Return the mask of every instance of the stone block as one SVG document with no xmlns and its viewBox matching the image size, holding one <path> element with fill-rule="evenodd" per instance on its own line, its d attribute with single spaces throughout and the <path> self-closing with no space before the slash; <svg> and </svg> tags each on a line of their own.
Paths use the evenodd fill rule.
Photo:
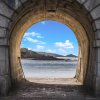
<svg viewBox="0 0 100 100">
<path fill-rule="evenodd" d="M 21 0 L 22 3 L 26 2 L 28 0 Z"/>
<path fill-rule="evenodd" d="M 100 77 L 96 77 L 96 90 L 95 88 L 96 92 L 96 95 L 100 96 Z"/>
<path fill-rule="evenodd" d="M 95 39 L 100 39 L 100 30 L 97 30 L 95 33 Z"/>
<path fill-rule="evenodd" d="M 6 56 L 6 52 L 5 49 L 7 48 L 3 47 L 0 47 L 0 61 L 3 60 L 5 60 Z"/>
<path fill-rule="evenodd" d="M 57 5 L 57 0 L 46 0 L 46 9 L 51 11 L 56 10 L 56 6 L 54 5 Z"/>
<path fill-rule="evenodd" d="M 95 0 L 87 0 L 84 4 L 85 8 L 89 11 L 92 9 L 95 2 Z"/>
<path fill-rule="evenodd" d="M 93 21 L 92 26 L 94 31 L 96 31 L 96 26 L 94 22 Z"/>
<path fill-rule="evenodd" d="M 7 60 L 0 60 L 0 75 L 4 75 L 9 73 L 9 66 L 7 65 L 9 65 Z"/>
<path fill-rule="evenodd" d="M 16 10 L 21 4 L 20 0 L 4 0 L 7 4 L 8 5 L 13 9 L 15 9 Z"/>
<path fill-rule="evenodd" d="M 4 17 L 0 15 L 0 26 L 5 27 L 7 27 L 10 20 L 5 17 Z"/>
<path fill-rule="evenodd" d="M 7 94 L 11 85 L 10 80 L 10 79 L 9 75 L 3 75 L 5 76 L 0 76 L 0 94 L 5 95 Z"/>
<path fill-rule="evenodd" d="M 0 28 L 0 38 L 4 38 L 6 34 L 6 29 Z"/>
<path fill-rule="evenodd" d="M 8 74 L 9 72 L 9 60 L 8 57 L 9 59 L 8 54 L 8 48 L 6 47 L 0 47 L 0 75 Z"/>
<path fill-rule="evenodd" d="M 2 14 L 10 18 L 12 16 L 13 12 L 14 11 L 9 8 L 7 7 L 9 6 L 5 5 L 1 0 L 0 3 L 0 14 Z"/>
<path fill-rule="evenodd" d="M 97 77 L 100 77 L 100 62 L 97 62 L 97 67 L 96 65 L 97 69 Z"/>
<path fill-rule="evenodd" d="M 96 52 L 97 60 L 96 58 L 98 64 L 99 62 L 100 64 L 100 48 L 97 48 Z"/>
<path fill-rule="evenodd" d="M 100 0 L 87 0 L 84 4 L 85 8 L 89 11 L 96 7 L 99 3 L 100 5 Z"/>
<path fill-rule="evenodd" d="M 6 38 L 0 38 L 0 45 L 6 46 L 7 44 L 8 46 L 7 39 Z"/>
<path fill-rule="evenodd" d="M 96 29 L 100 29 L 100 20 L 96 20 L 95 23 Z"/>
<path fill-rule="evenodd" d="M 9 58 L 8 55 L 8 47 L 2 46 L 0 48 L 0 60 L 5 60 Z"/>
<path fill-rule="evenodd" d="M 21 4 L 20 0 L 15 0 L 15 9 L 18 9 L 21 5 Z"/>
<path fill-rule="evenodd" d="M 96 8 L 92 10 L 91 15 L 93 19 L 96 19 L 100 17 L 100 6 L 96 7 Z"/>
<path fill-rule="evenodd" d="M 100 4 L 100 0 L 93 0 L 95 1 L 93 7 L 93 8 Z"/>
<path fill-rule="evenodd" d="M 87 1 L 85 0 L 76 0 L 80 3 L 82 4 Z"/>
<path fill-rule="evenodd" d="M 100 48 L 100 40 L 94 40 L 93 47 L 95 47 Z"/>
<path fill-rule="evenodd" d="M 5 1 L 7 5 L 8 5 L 12 8 L 14 8 L 14 4 L 15 0 L 2 0 Z"/>
</svg>

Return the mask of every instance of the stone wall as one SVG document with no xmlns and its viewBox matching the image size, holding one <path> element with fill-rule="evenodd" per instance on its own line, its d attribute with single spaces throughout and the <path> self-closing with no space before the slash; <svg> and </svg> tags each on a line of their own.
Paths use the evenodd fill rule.
<svg viewBox="0 0 100 100">
<path fill-rule="evenodd" d="M 84 81 L 85 83 L 83 84 L 86 84 L 94 89 L 96 94 L 100 94 L 100 86 L 99 88 L 100 82 L 100 0 L 0 0 L 0 93 L 5 94 L 6 94 L 12 84 L 12 83 L 15 78 L 19 78 L 17 76 L 21 77 L 20 76 L 14 66 L 12 66 L 10 59 L 11 58 L 12 58 L 10 54 L 11 45 L 12 45 L 11 41 L 15 35 L 12 35 L 13 31 L 16 26 L 16 24 L 25 14 L 25 17 L 30 18 L 28 14 L 26 14 L 30 11 L 33 11 L 33 14 L 40 14 L 38 17 L 37 21 L 35 17 L 34 15 L 34 20 L 36 20 L 34 23 L 43 20 L 48 19 L 54 19 L 58 20 L 59 16 L 60 18 L 62 16 L 61 12 L 63 12 L 63 16 L 67 14 L 68 14 L 78 21 L 84 28 L 87 34 L 87 37 L 89 41 L 89 47 L 87 52 L 89 52 L 88 55 L 84 55 L 87 56 L 86 61 L 88 61 L 87 65 L 86 63 L 87 68 L 85 68 L 86 75 L 84 77 L 86 81 Z M 84 49 L 86 45 L 83 45 L 82 41 L 79 41 L 83 46 L 81 49 Z M 72 24 L 68 26 L 70 27 L 74 29 L 74 28 Z M 54 13 L 58 13 L 58 17 L 57 19 L 57 14 L 55 17 Z M 62 23 L 66 23 L 65 20 L 61 20 Z M 19 54 L 15 56 L 20 56 L 19 53 L 19 51 L 15 51 Z M 44 15 L 41 14 L 41 11 L 44 11 Z M 12 76 L 12 71 L 15 76 L 15 77 L 13 77 Z M 20 42 L 22 36 L 20 36 L 19 39 Z M 23 24 L 22 25 L 24 24 L 26 20 L 23 20 Z M 19 64 L 17 69 L 21 69 L 20 68 Z M 75 12 L 72 13 L 72 12 L 74 8 Z M 70 22 L 67 21 L 67 24 L 70 24 Z M 48 10 L 48 12 L 45 16 L 45 11 L 46 13 Z M 20 74 L 21 74 L 21 71 L 18 70 Z M 84 39 L 86 38 L 83 35 Z M 27 28 L 29 27 L 28 25 Z M 38 7 L 38 11 L 37 9 Z M 42 15 L 42 19 L 41 18 Z M 79 39 L 80 40 L 80 36 Z"/>
</svg>

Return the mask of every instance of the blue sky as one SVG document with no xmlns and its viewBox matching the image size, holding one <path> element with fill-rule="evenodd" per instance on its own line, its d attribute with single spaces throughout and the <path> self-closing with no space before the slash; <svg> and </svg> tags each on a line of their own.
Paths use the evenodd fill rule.
<svg viewBox="0 0 100 100">
<path fill-rule="evenodd" d="M 72 30 L 65 25 L 59 22 L 48 20 L 44 20 L 46 21 L 39 22 L 31 26 L 25 33 L 22 40 L 21 44 L 21 48 L 27 48 L 34 51 L 44 52 L 53 53 L 64 55 L 73 54 L 78 55 L 78 43 L 76 38 Z"/>
</svg>

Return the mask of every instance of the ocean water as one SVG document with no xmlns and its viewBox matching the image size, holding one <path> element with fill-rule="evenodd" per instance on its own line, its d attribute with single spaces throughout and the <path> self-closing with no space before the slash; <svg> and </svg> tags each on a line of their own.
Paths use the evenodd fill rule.
<svg viewBox="0 0 100 100">
<path fill-rule="evenodd" d="M 30 60 L 22 59 L 21 61 L 23 70 L 24 72 L 25 77 L 28 78 L 32 78 L 30 77 L 35 78 L 73 78 L 75 76 L 76 72 L 77 62 L 69 62 L 61 60 Z"/>
</svg>

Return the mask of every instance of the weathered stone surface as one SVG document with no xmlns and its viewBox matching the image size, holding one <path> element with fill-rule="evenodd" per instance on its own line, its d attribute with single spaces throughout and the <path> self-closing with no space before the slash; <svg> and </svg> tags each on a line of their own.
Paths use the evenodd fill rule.
<svg viewBox="0 0 100 100">
<path fill-rule="evenodd" d="M 98 47 L 99 49 L 100 45 L 100 40 L 94 40 L 93 46 L 96 47 Z"/>
<path fill-rule="evenodd" d="M 8 42 L 6 38 L 0 38 L 0 45 L 4 45 L 2 46 L 8 45 Z"/>
<path fill-rule="evenodd" d="M 100 4 L 100 0 L 86 0 L 85 5 L 84 3 L 85 8 L 89 11 L 93 9 L 93 8 L 99 4 Z"/>
<path fill-rule="evenodd" d="M 0 26 L 4 27 L 8 27 L 9 19 L 5 18 L 7 17 L 0 16 Z"/>
<path fill-rule="evenodd" d="M 97 20 L 94 22 L 97 30 L 100 29 L 100 20 Z"/>
<path fill-rule="evenodd" d="M 0 47 L 0 61 L 3 60 L 5 60 L 6 56 L 6 54 L 5 47 Z"/>
<path fill-rule="evenodd" d="M 9 59 L 8 54 L 8 48 L 3 46 L 0 46 L 0 93 L 5 95 L 8 91 L 10 86 L 10 81 L 9 76 L 10 78 L 9 73 L 10 73 L 9 70 L 9 61 L 8 57 Z"/>
<path fill-rule="evenodd" d="M 7 66 L 7 61 L 5 60 L 0 60 L 0 75 L 3 75 L 1 76 L 8 74 L 9 72 L 9 68 L 8 67 L 9 63 Z"/>
<path fill-rule="evenodd" d="M 97 48 L 97 52 L 96 50 L 97 56 L 97 63 L 100 63 L 100 48 Z M 99 67 L 100 67 L 100 66 L 96 66 Z"/>
<path fill-rule="evenodd" d="M 2 14 L 10 18 L 12 16 L 13 12 L 14 11 L 9 8 L 7 7 L 9 6 L 5 5 L 1 0 L 0 3 L 0 14 Z"/>
<path fill-rule="evenodd" d="M 76 0 L 80 3 L 82 4 L 87 1 L 85 0 Z"/>
<path fill-rule="evenodd" d="M 9 75 L 3 75 L 5 76 L 0 76 L 0 92 L 2 95 L 6 95 L 8 93 L 10 85 L 11 85 Z"/>
<path fill-rule="evenodd" d="M 100 30 L 97 30 L 95 33 L 95 39 L 100 39 Z"/>
<path fill-rule="evenodd" d="M 97 68 L 98 66 L 97 71 L 97 77 L 100 77 L 100 62 L 97 62 Z M 100 58 L 99 57 L 99 59 L 100 59 Z"/>
<path fill-rule="evenodd" d="M 100 77 L 96 77 L 96 93 L 99 97 L 100 95 Z M 98 100 L 99 100 L 99 99 L 98 98 Z"/>
<path fill-rule="evenodd" d="M 22 3 L 23 1 L 23 3 L 27 1 L 28 0 L 21 0 Z"/>
<path fill-rule="evenodd" d="M 15 6 L 15 0 L 2 0 L 0 0 L 5 2 L 3 3 L 7 3 L 5 4 L 11 8 L 9 9 L 12 9 L 13 10 Z"/>
<path fill-rule="evenodd" d="M 46 9 L 49 10 L 56 10 L 57 7 L 54 5 L 57 5 L 57 0 L 46 0 Z"/>
<path fill-rule="evenodd" d="M 86 1 L 84 5 L 86 9 L 90 10 L 92 7 L 94 3 L 94 0 L 87 0 L 87 3 Z"/>
<path fill-rule="evenodd" d="M 1 38 L 5 37 L 6 33 L 6 29 L 0 28 L 0 36 Z"/>
<path fill-rule="evenodd" d="M 92 25 L 93 30 L 96 31 L 97 30 L 96 27 L 95 22 L 93 22 Z"/>
<path fill-rule="evenodd" d="M 21 5 L 21 4 L 20 0 L 15 0 L 15 9 L 19 8 Z"/>
<path fill-rule="evenodd" d="M 90 94 L 86 91 L 84 91 L 84 88 L 80 86 L 74 86 L 76 87 L 64 85 L 63 86 L 61 85 L 52 85 L 52 86 L 47 84 L 43 85 L 44 84 L 40 84 L 37 86 L 38 85 L 31 82 L 31 85 L 30 82 L 24 81 L 26 82 L 21 83 L 19 87 L 16 90 L 16 92 L 11 92 L 11 94 L 10 95 L 6 97 L 2 97 L 0 100 L 99 100 L 100 98 L 97 99 L 97 98 Z"/>
<path fill-rule="evenodd" d="M 8 55 L 8 51 L 7 47 L 0 47 L 0 75 L 8 74 L 9 72 L 9 64 Z"/>
<path fill-rule="evenodd" d="M 90 67 L 90 69 L 94 69 L 90 66 L 86 66 L 92 64 L 88 64 L 94 62 L 93 66 L 96 65 L 97 65 L 95 70 L 98 69 L 97 72 L 97 79 L 95 84 L 95 82 L 92 84 L 96 85 L 95 89 L 97 93 L 100 93 L 100 88 L 98 89 L 100 82 L 100 67 L 100 22 L 99 18 L 100 16 L 100 8 L 99 3 L 100 5 L 100 0 L 76 0 L 80 3 L 78 6 L 76 2 L 72 3 L 71 2 L 75 0 L 73 0 L 28 0 L 0 0 L 0 27 L 1 25 L 0 32 L 0 76 L 0 90 L 2 93 L 6 93 L 8 89 L 9 85 L 9 78 L 6 77 L 9 77 L 4 75 L 4 74 L 8 74 L 9 70 L 9 60 L 13 61 L 13 64 L 10 65 L 11 66 L 15 68 L 15 71 L 13 72 L 15 76 L 14 77 L 16 80 L 21 72 L 18 68 L 15 67 L 20 64 L 16 61 L 18 61 L 17 56 L 20 56 L 18 49 L 19 50 L 18 44 L 16 47 L 16 40 L 18 43 L 21 39 L 17 37 L 16 36 L 15 38 L 16 34 L 20 29 L 20 26 L 22 30 L 18 33 L 20 34 L 32 24 L 34 24 L 31 22 L 37 22 L 42 20 L 46 18 L 47 15 L 47 19 L 52 19 L 50 20 L 56 19 L 67 24 L 74 30 L 77 37 L 80 45 L 80 49 L 83 50 L 81 59 L 82 61 L 81 62 L 82 66 L 80 65 L 82 67 L 81 69 L 83 70 L 80 76 L 83 78 L 83 74 L 87 72 L 89 73 L 89 76 L 91 76 L 92 71 L 90 70 L 86 70 L 89 69 L 84 67 Z M 11 38 L 9 38 L 9 40 L 7 40 L 4 38 L 6 34 L 6 29 L 4 29 L 5 26 L 8 30 L 9 29 L 9 36 L 14 36 Z M 76 20 L 79 22 L 76 22 L 84 27 L 81 29 L 79 28 L 81 27 L 75 28 L 76 24 L 77 23 L 70 23 L 75 21 Z M 8 48 L 13 51 L 14 50 L 17 52 L 9 52 L 11 54 L 10 57 L 11 59 L 8 59 L 8 52 Z M 15 22 L 10 22 L 11 17 L 14 11 L 15 11 L 16 15 L 15 16 L 17 17 L 13 17 L 13 21 Z M 91 10 L 91 21 L 91 22 L 89 21 L 88 16 L 86 14 L 88 13 L 89 15 Z M 88 57 L 88 53 L 89 49 L 91 51 L 89 54 L 93 56 L 94 58 L 92 61 L 92 56 Z M 12 27 L 8 28 L 10 26 L 11 26 L 17 31 L 12 32 Z M 7 47 L 7 46 L 9 44 L 8 41 L 10 40 L 10 47 L 11 48 Z M 24 16 L 25 18 L 25 14 L 27 15 L 27 19 L 23 19 Z M 16 28 L 19 21 L 21 23 L 18 25 L 18 29 Z M 77 33 L 78 30 L 80 30 L 80 35 L 78 34 Z M 24 6 L 24 2 L 27 1 L 29 2 L 27 4 L 26 2 Z M 26 22 L 29 18 L 28 24 L 26 24 Z M 96 47 L 97 48 L 93 48 L 93 41 L 94 43 L 94 47 Z M 35 13 L 31 13 L 31 15 L 28 13 L 33 12 Z M 59 12 L 56 12 L 56 10 L 59 10 Z M 98 21 L 93 19 L 97 19 L 98 17 Z M 94 29 L 97 32 L 93 32 Z M 89 63 L 86 63 L 86 61 L 89 61 Z M 34 6 L 30 5 L 33 3 Z M 30 19 L 33 19 L 34 16 L 34 21 Z M 81 9 L 85 7 L 86 9 Z M 39 13 L 43 11 L 45 12 L 41 13 Z M 18 35 L 17 33 L 18 37 L 22 37 Z M 24 28 L 24 24 L 26 25 Z M 15 28 L 13 27 L 15 24 Z M 83 31 L 81 31 L 83 29 L 85 30 Z M 16 60 L 14 59 L 12 58 L 16 58 Z M 91 23 L 92 22 L 94 22 L 95 23 Z M 91 24 L 92 24 L 94 25 L 92 26 Z M 87 50 L 87 51 L 84 50 L 88 49 Z M 60 5 L 59 2 L 59 1 L 60 1 Z M 40 17 L 42 16 L 43 18 Z M 20 7 L 20 11 L 19 9 Z M 13 43 L 13 47 L 12 45 Z M 94 60 L 95 58 L 95 62 Z"/>
<path fill-rule="evenodd" d="M 93 10 L 92 10 L 91 14 L 93 19 L 96 19 L 100 17 L 100 6 L 97 7 Z"/>
<path fill-rule="evenodd" d="M 100 5 L 100 0 L 94 0 L 94 4 L 93 4 L 91 9 L 93 9 L 94 7 L 94 10 L 96 6 Z M 89 1 L 90 0 L 88 0 L 88 1 Z"/>
<path fill-rule="evenodd" d="M 4 0 L 6 3 L 10 8 L 11 9 L 14 11 L 19 7 L 20 7 L 21 3 L 20 0 Z"/>
</svg>

